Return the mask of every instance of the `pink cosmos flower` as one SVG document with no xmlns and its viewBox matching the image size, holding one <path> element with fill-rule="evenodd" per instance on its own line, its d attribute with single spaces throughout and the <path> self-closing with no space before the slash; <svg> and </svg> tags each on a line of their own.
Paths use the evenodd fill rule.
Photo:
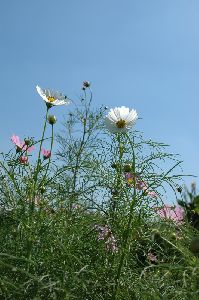
<svg viewBox="0 0 199 300">
<path fill-rule="evenodd" d="M 163 219 L 168 219 L 173 221 L 177 224 L 182 224 L 184 217 L 184 215 L 185 213 L 183 208 L 179 206 L 173 207 L 169 205 L 164 205 L 164 207 L 160 208 L 156 208 L 156 213 Z"/>
<path fill-rule="evenodd" d="M 46 159 L 47 159 L 51 157 L 51 151 L 50 150 L 46 150 L 43 148 L 42 150 L 43 158 Z"/>
<path fill-rule="evenodd" d="M 27 146 L 23 140 L 23 142 L 19 140 L 21 139 L 16 135 L 12 135 L 11 140 L 13 143 L 17 148 L 17 150 L 21 150 L 30 152 L 34 150 L 34 146 Z"/>
<path fill-rule="evenodd" d="M 27 164 L 28 162 L 28 157 L 26 156 L 21 156 L 19 159 L 20 163 L 23 164 Z"/>
</svg>

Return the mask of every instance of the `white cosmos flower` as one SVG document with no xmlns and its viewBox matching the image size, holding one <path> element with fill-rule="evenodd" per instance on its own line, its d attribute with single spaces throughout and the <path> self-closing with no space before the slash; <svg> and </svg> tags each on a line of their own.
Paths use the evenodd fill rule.
<svg viewBox="0 0 199 300">
<path fill-rule="evenodd" d="M 39 94 L 49 107 L 54 106 L 63 105 L 67 105 L 72 102 L 63 94 L 57 91 L 55 91 L 48 89 L 43 89 L 37 85 L 36 88 L 36 89 Z"/>
<path fill-rule="evenodd" d="M 108 130 L 113 133 L 124 133 L 128 131 L 135 123 L 138 118 L 138 116 L 136 110 L 133 109 L 131 110 L 128 108 L 124 106 L 120 107 L 117 107 L 110 109 L 110 111 L 106 117 L 105 120 L 105 124 Z"/>
</svg>

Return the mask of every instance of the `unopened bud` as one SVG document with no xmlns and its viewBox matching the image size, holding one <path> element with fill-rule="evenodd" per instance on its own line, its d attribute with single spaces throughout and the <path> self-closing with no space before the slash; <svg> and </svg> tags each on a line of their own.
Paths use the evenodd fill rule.
<svg viewBox="0 0 199 300">
<path fill-rule="evenodd" d="M 178 185 L 177 190 L 179 193 L 182 193 L 182 188 L 183 187 L 179 186 Z"/>
<path fill-rule="evenodd" d="M 199 256 L 199 237 L 197 237 L 195 238 L 191 241 L 190 247 L 190 250 L 197 256 Z"/>
<path fill-rule="evenodd" d="M 196 189 L 196 184 L 197 183 L 193 182 L 192 181 L 191 186 L 192 191 Z"/>
<path fill-rule="evenodd" d="M 118 195 L 118 191 L 114 189 L 111 191 L 111 193 L 113 196 L 117 196 Z"/>
<path fill-rule="evenodd" d="M 175 232 L 174 231 L 171 235 L 171 239 L 176 240 L 177 238 L 177 236 Z"/>
<path fill-rule="evenodd" d="M 83 81 L 83 87 L 87 88 L 90 87 L 90 82 L 88 81 Z"/>
<path fill-rule="evenodd" d="M 124 172 L 130 172 L 132 168 L 132 165 L 130 164 L 126 164 L 123 166 Z"/>
<path fill-rule="evenodd" d="M 119 145 L 120 155 L 124 155 L 123 154 L 125 150 L 124 144 L 122 143 Z"/>
<path fill-rule="evenodd" d="M 55 124 L 57 120 L 55 116 L 54 115 L 50 115 L 49 114 L 48 119 L 49 124 L 54 125 Z"/>
<path fill-rule="evenodd" d="M 118 165 L 118 163 L 112 163 L 111 166 L 113 169 L 117 169 Z"/>
<path fill-rule="evenodd" d="M 26 156 L 21 156 L 19 159 L 20 163 L 23 164 L 27 164 L 28 162 L 28 157 Z"/>
<path fill-rule="evenodd" d="M 24 139 L 24 142 L 26 146 L 30 146 L 31 144 L 31 140 L 29 139 Z"/>
<path fill-rule="evenodd" d="M 152 233 L 152 240 L 154 241 L 159 238 L 161 237 L 161 235 L 158 229 L 153 229 L 151 233 Z"/>
</svg>

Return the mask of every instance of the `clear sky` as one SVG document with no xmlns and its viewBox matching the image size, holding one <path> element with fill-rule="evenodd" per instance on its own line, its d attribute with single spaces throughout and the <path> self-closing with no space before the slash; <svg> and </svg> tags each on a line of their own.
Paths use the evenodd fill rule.
<svg viewBox="0 0 199 300">
<path fill-rule="evenodd" d="M 31 136 L 40 137 L 45 107 L 35 88 L 36 84 L 62 91 L 72 99 L 78 99 L 82 81 L 86 79 L 91 81 L 94 95 L 94 106 L 103 104 L 111 107 L 125 105 L 136 109 L 142 119 L 137 124 L 136 128 L 144 132 L 145 137 L 170 144 L 170 151 L 182 155 L 184 173 L 189 174 L 199 175 L 199 125 L 198 121 L 199 109 L 199 0 L 193 0 L 64 0 L 0 0 L 0 36 L 1 40 L 0 55 L 1 112 L 0 123 L 0 151 L 7 151 L 11 145 L 9 138 L 13 133 L 23 136 Z M 63 119 L 64 112 L 68 107 L 53 108 L 53 111 L 58 117 L 60 123 Z M 187 184 L 194 180 L 187 178 Z M 57 129 L 62 128 L 59 122 Z"/>
</svg>

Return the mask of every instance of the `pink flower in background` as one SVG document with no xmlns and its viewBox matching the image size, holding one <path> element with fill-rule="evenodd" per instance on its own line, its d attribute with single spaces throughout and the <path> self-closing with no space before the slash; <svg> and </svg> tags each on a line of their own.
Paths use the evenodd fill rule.
<svg viewBox="0 0 199 300">
<path fill-rule="evenodd" d="M 95 225 L 94 227 L 98 232 L 98 238 L 99 242 L 101 240 L 105 241 L 105 248 L 107 251 L 116 252 L 118 251 L 117 242 L 108 225 L 103 226 Z"/>
<path fill-rule="evenodd" d="M 165 205 L 164 207 L 160 208 L 156 208 L 156 213 L 163 219 L 168 219 L 173 221 L 178 224 L 182 224 L 182 223 L 184 219 L 184 215 L 185 213 L 183 208 L 179 206 L 173 207 L 169 205 Z"/>
<path fill-rule="evenodd" d="M 30 152 L 34 150 L 34 146 L 27 146 L 23 140 L 23 142 L 19 140 L 21 139 L 16 135 L 12 135 L 11 140 L 13 143 L 17 148 L 17 150 L 21 150 Z"/>
<path fill-rule="evenodd" d="M 95 225 L 94 227 L 98 232 L 98 240 L 104 240 L 108 234 L 109 234 L 110 230 L 108 226 L 108 225 L 103 226 Z"/>
<path fill-rule="evenodd" d="M 26 156 L 21 156 L 19 159 L 20 163 L 23 164 L 27 164 L 28 162 L 28 157 Z"/>
<path fill-rule="evenodd" d="M 126 174 L 124 175 L 127 182 L 127 184 L 129 187 L 133 187 L 134 184 L 134 180 L 136 184 L 136 189 L 144 191 L 146 194 L 147 195 L 153 198 L 157 198 L 158 196 L 156 192 L 154 191 L 150 191 L 148 190 L 148 186 L 146 182 L 141 180 L 140 180 L 139 176 L 136 176 L 136 175 L 129 172 L 126 172 L 128 173 L 124 173 Z"/>
<path fill-rule="evenodd" d="M 152 197 L 153 198 L 157 198 L 158 196 L 156 192 L 152 191 L 147 191 L 147 195 Z"/>
<path fill-rule="evenodd" d="M 46 150 L 43 148 L 42 150 L 43 158 L 46 159 L 47 159 L 51 157 L 51 151 L 50 150 Z"/>
<path fill-rule="evenodd" d="M 157 256 L 155 255 L 151 252 L 149 252 L 147 256 L 148 259 L 152 262 L 157 262 Z"/>
<path fill-rule="evenodd" d="M 130 173 L 126 172 L 128 173 L 125 173 L 125 178 L 129 187 L 133 186 L 134 181 L 136 180 L 136 176 L 134 174 Z"/>
<path fill-rule="evenodd" d="M 137 181 L 136 188 L 139 190 L 145 190 L 145 192 L 148 188 L 147 184 L 143 181 Z"/>
</svg>

